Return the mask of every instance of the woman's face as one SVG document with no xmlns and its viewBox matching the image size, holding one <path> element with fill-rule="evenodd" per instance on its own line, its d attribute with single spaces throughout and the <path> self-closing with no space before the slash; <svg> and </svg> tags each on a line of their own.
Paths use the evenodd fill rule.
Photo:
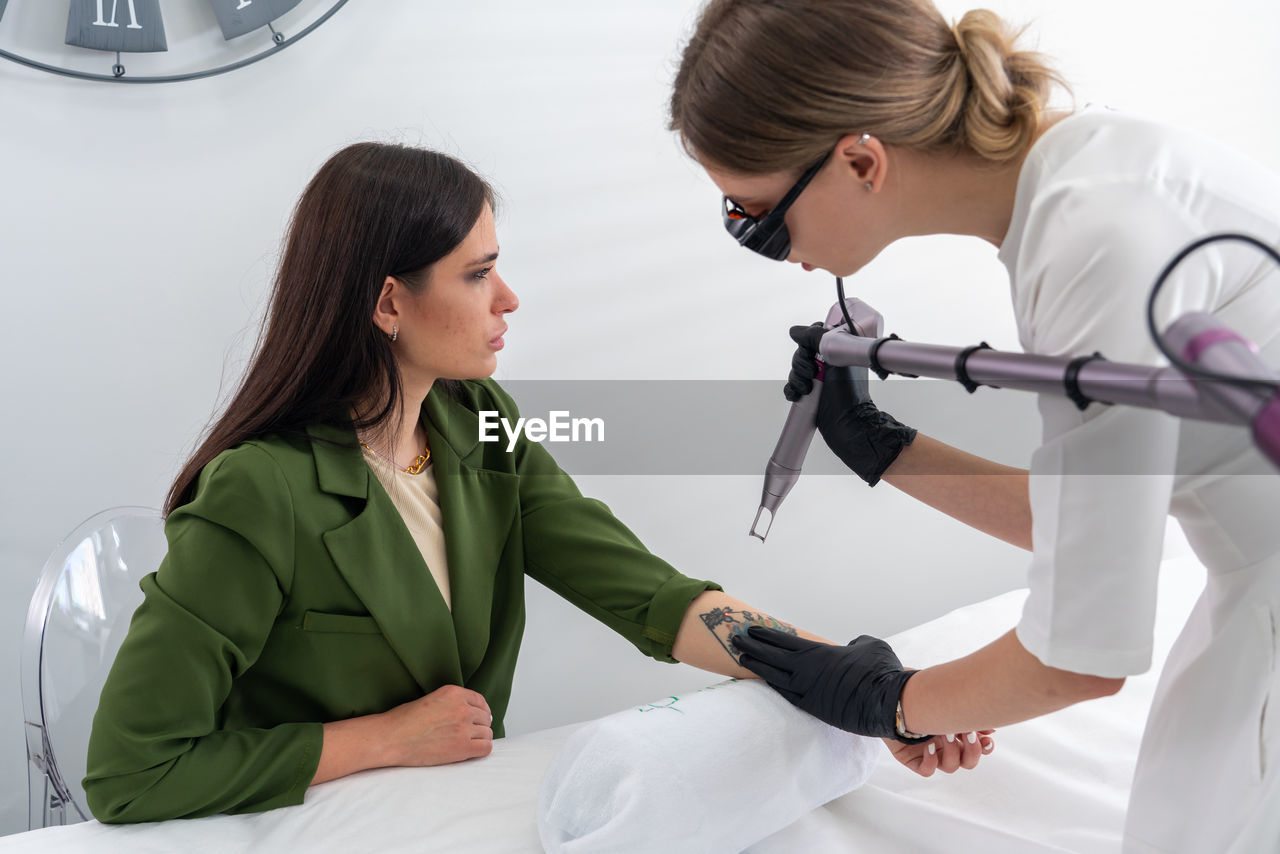
<svg viewBox="0 0 1280 854">
<path fill-rule="evenodd" d="M 877 203 L 882 208 L 883 199 L 876 199 L 882 182 L 883 160 L 852 136 L 853 142 L 841 141 L 836 150 L 787 210 L 785 221 L 792 242 L 787 261 L 801 264 L 806 270 L 823 269 L 837 276 L 849 276 L 867 264 L 892 240 L 887 223 L 877 212 Z M 790 173 L 745 176 L 722 169 L 707 158 L 699 158 L 703 168 L 722 193 L 754 217 L 763 216 L 783 198 L 800 176 Z M 873 190 L 865 188 L 870 180 Z"/>
<path fill-rule="evenodd" d="M 488 377 L 495 370 L 507 325 L 503 316 L 517 309 L 520 301 L 497 272 L 498 245 L 492 209 L 487 204 L 470 233 L 453 251 L 432 265 L 421 292 L 415 295 L 395 279 L 393 288 L 395 315 L 390 321 L 399 327 L 394 347 L 404 379 L 431 382 L 438 378 L 469 379 Z"/>
</svg>

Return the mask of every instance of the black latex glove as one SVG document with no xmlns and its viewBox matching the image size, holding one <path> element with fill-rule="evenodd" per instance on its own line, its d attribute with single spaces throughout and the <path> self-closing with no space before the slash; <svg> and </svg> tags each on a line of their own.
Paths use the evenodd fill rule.
<svg viewBox="0 0 1280 854">
<path fill-rule="evenodd" d="M 828 446 L 851 470 L 871 486 L 876 484 L 904 447 L 913 441 L 917 432 L 876 407 L 868 392 L 867 368 L 836 367 L 827 365 L 817 415 L 817 426 Z M 791 338 L 799 345 L 793 357 L 791 371 L 783 395 L 792 403 L 812 390 L 818 367 L 814 361 L 824 329 L 820 322 L 807 326 L 795 326 L 790 329 Z"/>
<path fill-rule="evenodd" d="M 864 736 L 893 739 L 910 744 L 921 743 L 929 738 L 908 739 L 897 736 L 896 721 L 897 706 L 903 687 L 915 671 L 906 671 L 887 642 L 863 634 L 844 647 L 812 641 L 762 626 L 751 626 L 747 632 L 748 637 L 736 636 L 732 642 L 741 654 L 740 664 L 766 681 L 792 704 L 835 727 Z"/>
</svg>

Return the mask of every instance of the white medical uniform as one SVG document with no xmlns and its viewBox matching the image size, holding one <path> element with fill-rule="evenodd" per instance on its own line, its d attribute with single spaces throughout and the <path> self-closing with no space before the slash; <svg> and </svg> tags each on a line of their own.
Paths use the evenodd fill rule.
<svg viewBox="0 0 1280 854">
<path fill-rule="evenodd" d="M 1258 452 L 1245 428 L 1178 419 L 1152 410 L 1094 404 L 1082 412 L 1066 397 L 1044 395 L 1039 402 L 1044 428 L 1043 445 L 1033 454 L 1030 483 L 1034 550 L 1029 573 L 1030 595 L 1016 633 L 1024 646 L 1046 665 L 1111 678 L 1141 673 L 1150 667 L 1157 576 L 1166 517 L 1173 513 L 1208 572 L 1207 586 L 1165 664 L 1141 746 L 1125 830 L 1125 852 L 1280 852 L 1280 671 L 1277 666 L 1280 625 L 1280 473 Z M 1164 365 L 1145 327 L 1146 300 L 1158 272 L 1186 243 L 1211 233 L 1236 230 L 1280 247 L 1280 177 L 1204 136 L 1102 109 L 1090 109 L 1060 121 L 1035 142 L 1019 176 L 1012 222 L 999 256 L 1009 270 L 1020 341 L 1026 351 L 1062 357 L 1100 352 L 1111 361 Z M 1237 243 L 1212 245 L 1187 258 L 1164 288 L 1156 311 L 1159 329 L 1187 310 L 1207 310 L 1260 347 L 1266 364 L 1280 367 L 1280 269 L 1255 248 Z"/>
</svg>

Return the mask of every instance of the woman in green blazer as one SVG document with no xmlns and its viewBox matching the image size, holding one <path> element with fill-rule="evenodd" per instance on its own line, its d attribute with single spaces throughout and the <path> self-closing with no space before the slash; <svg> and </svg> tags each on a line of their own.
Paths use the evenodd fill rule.
<svg viewBox="0 0 1280 854">
<path fill-rule="evenodd" d="M 730 651 L 731 634 L 753 624 L 782 625 L 722 593 L 716 584 L 685 577 L 654 555 L 600 502 L 584 497 L 541 445 L 523 438 L 515 445 L 479 441 L 479 412 L 494 411 L 514 424 L 517 407 L 490 377 L 516 297 L 497 273 L 492 190 L 453 158 L 420 149 L 363 142 L 338 152 L 313 178 L 294 213 L 265 328 L 238 392 L 175 482 L 166 503 L 169 552 L 158 570 L 141 581 L 145 596 L 105 684 L 91 734 L 85 790 L 93 815 L 111 823 L 269 809 L 302 802 L 308 786 L 370 767 L 443 764 L 486 755 L 502 730 L 524 623 L 523 577 L 529 574 L 656 658 L 750 679 Z M 938 740 L 937 752 L 898 744 L 899 758 L 922 773 L 960 763 L 957 743 Z M 402 503 L 412 492 L 432 518 L 410 529 Z"/>
</svg>

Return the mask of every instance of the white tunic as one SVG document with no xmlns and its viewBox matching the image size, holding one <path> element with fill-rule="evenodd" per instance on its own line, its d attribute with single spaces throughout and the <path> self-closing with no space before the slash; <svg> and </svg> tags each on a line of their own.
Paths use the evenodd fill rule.
<svg viewBox="0 0 1280 854">
<path fill-rule="evenodd" d="M 1126 852 L 1280 852 L 1280 733 L 1280 473 L 1255 450 L 1247 429 L 1179 419 L 1152 410 L 1094 404 L 1082 412 L 1066 397 L 1044 395 L 1040 399 L 1044 442 L 1032 457 L 1030 487 L 1034 544 L 1027 603 L 1016 633 L 1025 647 L 1046 665 L 1113 678 L 1139 673 L 1150 667 L 1156 586 L 1166 515 L 1174 514 L 1209 573 L 1207 586 L 1164 667 L 1140 751 L 1125 831 Z M 1238 231 L 1280 247 L 1280 176 L 1194 132 L 1092 108 L 1058 122 L 1035 143 L 1019 176 L 1012 222 L 999 254 L 1010 275 L 1020 341 L 1026 351 L 1062 357 L 1100 352 L 1111 361 L 1166 365 L 1145 329 L 1146 300 L 1158 272 L 1185 244 L 1213 232 Z M 1157 307 L 1159 329 L 1186 311 L 1206 310 L 1258 345 L 1267 364 L 1280 367 L 1280 270 L 1257 249 L 1235 243 L 1212 245 L 1189 257 L 1166 285 Z"/>
</svg>

